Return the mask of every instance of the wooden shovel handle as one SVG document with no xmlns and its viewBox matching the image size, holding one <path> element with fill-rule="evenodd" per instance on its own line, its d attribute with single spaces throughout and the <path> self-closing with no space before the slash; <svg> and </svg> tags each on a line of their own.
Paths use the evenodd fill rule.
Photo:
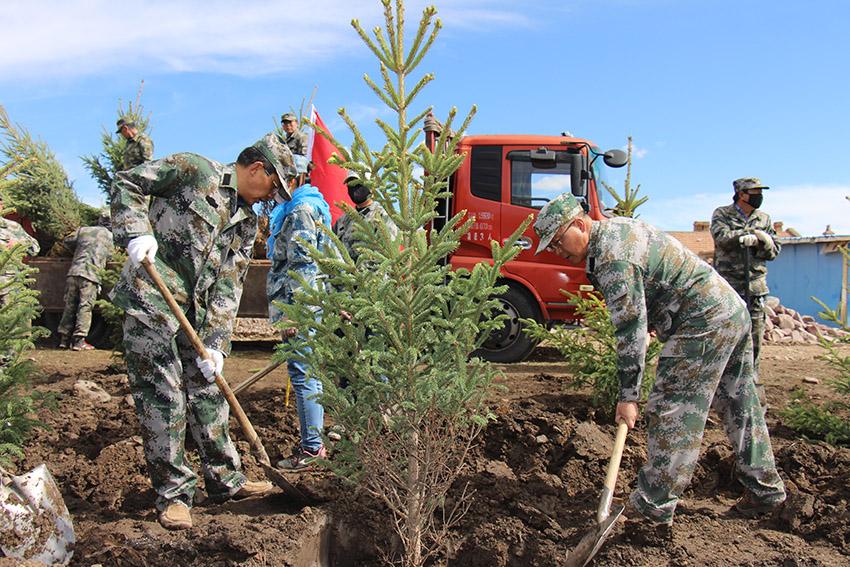
<svg viewBox="0 0 850 567">
<path fill-rule="evenodd" d="M 609 514 L 620 466 L 623 451 L 628 430 L 628 426 L 625 422 L 621 421 L 618 426 L 617 432 L 611 458 L 608 465 L 606 476 L 597 511 L 597 521 L 600 525 L 606 520 Z"/>
<path fill-rule="evenodd" d="M 201 358 L 207 360 L 211 358 L 205 347 L 153 264 L 146 256 L 141 262 L 150 278 L 152 279 L 174 315 L 178 320 L 180 327 L 188 337 L 194 348 Z M 215 378 L 216 384 L 224 395 L 246 438 L 250 444 L 259 462 L 270 466 L 270 460 L 266 451 L 254 428 L 244 412 L 228 384 L 218 372 Z"/>
</svg>

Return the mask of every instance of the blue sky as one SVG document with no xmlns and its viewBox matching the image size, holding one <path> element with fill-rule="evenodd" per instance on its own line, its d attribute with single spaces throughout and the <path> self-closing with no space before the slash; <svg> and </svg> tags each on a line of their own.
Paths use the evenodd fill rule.
<svg viewBox="0 0 850 567">
<path fill-rule="evenodd" d="M 436 73 L 436 80 L 420 95 L 420 105 L 432 104 L 441 117 L 454 105 L 462 111 L 479 105 L 469 133 L 557 134 L 566 129 L 603 147 L 623 147 L 629 134 L 637 147 L 632 178 L 651 199 L 639 211 L 644 219 L 668 230 L 686 230 L 731 198 L 731 180 L 756 175 L 770 186 L 763 209 L 806 235 L 820 234 L 828 223 L 838 233 L 850 234 L 850 159 L 850 33 L 850 1 L 540 0 L 534 2 L 455 0 L 435 2 L 445 29 L 419 70 Z M 134 100 L 140 80 L 146 81 L 142 102 L 151 115 L 157 158 L 178 151 L 193 151 L 221 161 L 233 161 L 239 150 L 273 127 L 281 112 L 295 108 L 317 86 L 315 104 L 334 134 L 344 142 L 351 140 L 335 111 L 345 106 L 375 146 L 383 144 L 373 118 L 390 116 L 361 80 L 364 73 L 378 78 L 377 63 L 348 23 L 358 17 L 368 29 L 381 22 L 378 0 L 179 1 L 122 2 L 101 0 L 30 1 L 6 0 L 0 6 L 0 102 L 13 118 L 54 149 L 84 201 L 99 205 L 101 198 L 78 156 L 98 152 L 101 128 L 113 128 L 119 101 Z M 407 20 L 412 29 L 425 2 L 409 0 Z M 623 171 L 608 171 L 615 186 L 621 187 Z"/>
</svg>

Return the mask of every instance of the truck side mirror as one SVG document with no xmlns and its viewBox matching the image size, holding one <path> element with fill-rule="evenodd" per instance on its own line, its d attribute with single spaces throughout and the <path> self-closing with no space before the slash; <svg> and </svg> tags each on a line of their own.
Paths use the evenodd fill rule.
<svg viewBox="0 0 850 567">
<path fill-rule="evenodd" d="M 585 185 L 584 181 L 585 177 L 584 172 L 582 155 L 578 153 L 569 154 L 570 160 L 570 170 L 571 192 L 575 197 L 585 197 Z"/>
<path fill-rule="evenodd" d="M 618 149 L 611 149 L 604 153 L 603 158 L 605 164 L 610 167 L 615 168 L 620 168 L 627 164 L 628 160 L 626 152 Z"/>
</svg>

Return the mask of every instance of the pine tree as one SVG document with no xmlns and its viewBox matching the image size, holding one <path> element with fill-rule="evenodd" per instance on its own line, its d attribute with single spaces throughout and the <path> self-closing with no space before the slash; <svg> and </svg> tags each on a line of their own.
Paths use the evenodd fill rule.
<svg viewBox="0 0 850 567">
<path fill-rule="evenodd" d="M 0 105 L 0 130 L 2 137 L 0 152 L 7 162 L 19 161 L 20 165 L 7 180 L 7 195 L 9 200 L 6 204 L 14 207 L 18 212 L 31 220 L 36 230 L 36 236 L 43 251 L 47 251 L 58 241 L 81 225 L 84 211 L 89 214 L 88 208 L 79 201 L 63 167 L 54 154 L 44 142 L 35 140 L 24 127 L 12 123 L 4 108 Z"/>
<path fill-rule="evenodd" d="M 281 305 L 283 312 L 302 330 L 309 329 L 311 353 L 297 356 L 298 341 L 280 346 L 280 355 L 304 359 L 325 388 L 320 402 L 347 434 L 337 445 L 330 467 L 384 503 L 392 515 L 394 525 L 404 547 L 402 564 L 417 567 L 444 548 L 447 532 L 467 510 L 469 494 L 463 489 L 449 506 L 445 496 L 464 468 L 476 437 L 492 416 L 486 403 L 496 371 L 480 359 L 468 357 L 502 321 L 489 318 L 498 303 L 493 298 L 504 289 L 496 284 L 500 268 L 519 251 L 513 244 L 529 223 L 523 224 L 504 247 L 492 241 L 493 264 L 481 263 L 471 271 L 452 271 L 445 261 L 475 220 L 460 212 L 438 231 L 428 228 L 435 215 L 437 198 L 446 195 L 448 178 L 466 157 L 454 152 L 475 111 L 473 106 L 453 140 L 447 137 L 457 113 L 452 109 L 433 153 L 420 140 L 420 124 L 431 108 L 416 113 L 411 110 L 416 98 L 433 78 L 430 73 L 412 81 L 411 76 L 435 40 L 442 25 L 433 6 L 424 10 L 410 48 L 406 50 L 403 0 L 382 0 L 386 27 L 373 29 L 373 40 L 354 19 L 352 25 L 380 63 L 381 87 L 366 74 L 363 81 L 397 115 L 394 123 L 376 120 L 387 141 L 380 150 L 372 150 L 353 120 L 343 108 L 338 112 L 355 137 L 349 150 L 335 141 L 337 165 L 369 175 L 373 197 L 386 209 L 400 231 L 394 240 L 384 228 L 375 229 L 355 213 L 364 247 L 356 265 L 333 234 L 336 250 L 312 251 L 331 288 L 303 292 L 291 306 Z M 339 314 L 344 310 L 354 317 L 349 324 Z M 337 386 L 343 378 L 351 383 L 345 390 Z M 317 323 L 313 313 L 319 308 L 324 315 Z"/>
<path fill-rule="evenodd" d="M 33 415 L 42 400 L 32 392 L 30 377 L 33 371 L 32 363 L 25 356 L 26 352 L 32 349 L 37 338 L 48 335 L 45 329 L 31 327 L 32 320 L 39 314 L 38 292 L 34 290 L 33 269 L 22 262 L 26 252 L 26 244 L 20 243 L 10 247 L 0 245 L 0 466 L 8 465 L 10 456 L 23 457 L 23 446 L 31 430 L 40 425 Z M 0 167 L 0 198 L 5 204 L 7 192 L 15 183 L 8 178 L 27 165 L 23 160 L 14 159 Z M 8 213 L 9 209 L 3 209 L 0 215 Z"/>
<path fill-rule="evenodd" d="M 631 185 L 631 175 L 633 144 L 631 135 L 629 135 L 627 145 L 627 165 L 626 176 L 624 182 L 624 191 L 622 196 L 611 186 L 602 180 L 602 184 L 617 203 L 613 211 L 616 216 L 638 218 L 635 213 L 636 209 L 647 201 L 649 197 L 645 196 L 638 198 L 638 194 L 640 189 L 640 184 L 633 188 Z"/>
<path fill-rule="evenodd" d="M 101 138 L 102 150 L 100 155 L 82 156 L 83 164 L 90 173 L 103 193 L 107 206 L 111 203 L 111 188 L 115 173 L 123 169 L 123 157 L 127 142 L 121 134 L 114 134 L 112 126 L 102 128 Z M 118 120 L 122 118 L 135 122 L 138 132 L 148 134 L 150 126 L 150 116 L 145 114 L 140 101 L 141 87 L 136 101 L 128 103 L 126 109 L 122 107 L 120 101 L 117 113 Z"/>
</svg>

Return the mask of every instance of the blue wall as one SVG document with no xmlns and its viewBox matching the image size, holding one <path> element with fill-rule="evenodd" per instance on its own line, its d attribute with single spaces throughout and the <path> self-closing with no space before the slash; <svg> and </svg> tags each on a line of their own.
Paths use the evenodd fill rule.
<svg viewBox="0 0 850 567">
<path fill-rule="evenodd" d="M 779 297 L 782 305 L 793 309 L 804 315 L 810 315 L 822 322 L 817 315 L 821 307 L 812 300 L 810 296 L 815 296 L 832 308 L 837 308 L 841 297 L 843 258 L 841 252 L 823 253 L 824 248 L 835 246 L 830 243 L 801 243 L 795 244 L 783 242 L 781 253 L 774 261 L 768 263 L 768 284 L 771 295 Z"/>
</svg>

